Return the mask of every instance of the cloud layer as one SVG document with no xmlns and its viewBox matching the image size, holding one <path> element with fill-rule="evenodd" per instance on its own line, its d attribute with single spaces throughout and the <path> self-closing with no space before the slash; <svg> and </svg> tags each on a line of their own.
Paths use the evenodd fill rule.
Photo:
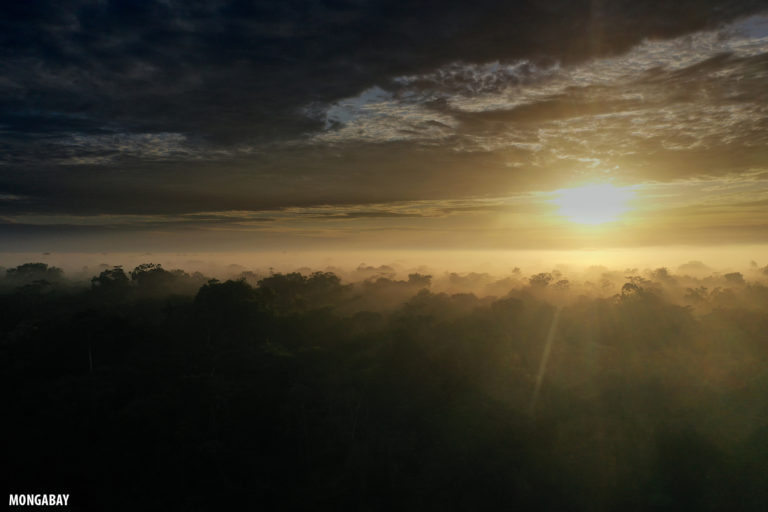
<svg viewBox="0 0 768 512">
<path fill-rule="evenodd" d="M 7 7 L 0 28 L 0 212 L 15 232 L 41 229 L 31 219 L 60 219 L 47 225 L 106 226 L 114 215 L 137 227 L 156 230 L 160 223 L 207 225 L 202 212 L 255 211 L 254 218 L 277 219 L 298 207 L 312 221 L 367 220 L 395 221 L 443 218 L 398 207 L 426 200 L 444 209 L 475 208 L 478 198 L 514 197 L 596 178 L 627 184 L 727 179 L 755 183 L 768 166 L 765 149 L 768 139 L 768 21 L 761 1 L 601 2 L 590 1 L 502 2 L 315 2 L 127 2 L 113 1 L 19 2 Z"/>
</svg>

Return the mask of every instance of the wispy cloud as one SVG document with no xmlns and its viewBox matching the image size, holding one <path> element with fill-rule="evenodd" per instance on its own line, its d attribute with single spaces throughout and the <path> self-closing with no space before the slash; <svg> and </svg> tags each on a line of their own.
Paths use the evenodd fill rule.
<svg viewBox="0 0 768 512">
<path fill-rule="evenodd" d="M 150 232 L 190 231 L 285 234 L 351 239 L 373 231 L 410 234 L 402 240 L 420 244 L 419 233 L 440 233 L 439 243 L 458 243 L 456 236 L 496 236 L 502 246 L 513 230 L 516 240 L 570 240 L 570 234 L 558 229 L 537 193 L 593 180 L 646 186 L 668 184 L 680 208 L 715 200 L 706 185 L 732 197 L 724 207 L 732 212 L 761 202 L 762 180 L 751 175 L 764 169 L 768 132 L 768 18 L 763 1 L 698 0 L 694 2 L 500 2 L 489 0 L 396 6 L 390 2 L 314 2 L 297 9 L 274 1 L 259 5 L 231 0 L 204 3 L 55 1 L 43 0 L 7 9 L 0 21 L 0 41 L 7 50 L 0 60 L 0 213 L 12 229 L 76 229 Z"/>
<path fill-rule="evenodd" d="M 651 138 L 664 150 L 689 150 L 736 144 L 755 147 L 768 141 L 764 120 L 767 115 L 768 96 L 764 63 L 768 55 L 768 16 L 757 16 L 711 31 L 700 32 L 669 40 L 647 40 L 623 55 L 595 59 L 579 64 L 537 63 L 526 60 L 509 63 L 494 62 L 483 64 L 457 62 L 424 74 L 396 77 L 387 90 L 375 86 L 356 96 L 329 105 L 324 111 L 326 131 L 312 139 L 316 142 L 388 142 L 394 140 L 445 141 L 458 151 L 495 151 L 513 147 L 539 153 L 535 161 L 544 166 L 553 157 L 594 163 L 616 154 L 632 155 L 642 151 Z"/>
</svg>

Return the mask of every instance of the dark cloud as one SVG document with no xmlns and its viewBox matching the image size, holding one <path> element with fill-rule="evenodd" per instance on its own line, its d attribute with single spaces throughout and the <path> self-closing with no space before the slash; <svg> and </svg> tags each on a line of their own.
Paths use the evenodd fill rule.
<svg viewBox="0 0 768 512">
<path fill-rule="evenodd" d="M 342 151 L 329 147 L 275 149 L 267 154 L 221 161 L 147 161 L 117 162 L 110 165 L 42 166 L 31 172 L 5 172 L 0 166 L 0 191 L 26 197 L 24 201 L 0 202 L 0 212 L 48 211 L 75 214 L 120 213 L 160 214 L 223 210 L 257 210 L 309 205 L 379 203 L 401 200 L 434 199 L 454 196 L 457 185 L 469 195 L 483 194 L 501 181 L 509 183 L 540 177 L 523 175 L 511 179 L 501 156 L 493 153 L 474 154 L 447 152 L 438 147 L 412 149 L 412 145 L 403 142 L 372 145 L 368 147 L 351 146 Z"/>
<path fill-rule="evenodd" d="M 763 7 L 760 1 L 601 2 L 587 1 L 462 2 L 458 1 L 416 3 L 335 1 L 307 3 L 302 1 L 138 2 L 114 1 L 18 2 L 6 7 L 0 29 L 2 49 L 3 124 L 13 130 L 36 134 L 66 131 L 102 132 L 113 128 L 136 132 L 174 132 L 192 134 L 216 141 L 251 141 L 293 136 L 318 127 L 316 122 L 301 114 L 300 109 L 313 102 L 331 102 L 397 76 L 428 72 L 451 61 L 480 62 L 526 58 L 570 61 L 623 51 L 643 38 L 671 36 L 720 23 Z"/>
<path fill-rule="evenodd" d="M 423 215 L 416 213 L 406 213 L 387 211 L 356 211 L 354 212 L 344 212 L 319 214 L 317 213 L 308 213 L 308 216 L 313 218 L 332 219 L 347 218 L 351 219 L 356 218 L 414 218 L 423 217 Z"/>
<path fill-rule="evenodd" d="M 495 194 L 557 185 L 557 176 L 573 170 L 578 159 L 601 158 L 606 167 L 622 164 L 646 176 L 682 174 L 692 161 L 715 173 L 752 166 L 764 159 L 765 116 L 758 111 L 740 113 L 742 141 L 722 152 L 703 143 L 719 134 L 681 131 L 643 139 L 630 137 L 616 146 L 621 121 L 583 123 L 595 136 L 589 148 L 570 134 L 568 125 L 557 125 L 557 151 L 539 138 L 552 124 L 636 110 L 655 112 L 673 96 L 678 105 L 695 105 L 705 93 L 713 104 L 765 103 L 765 55 L 738 57 L 725 53 L 680 69 L 654 69 L 623 85 L 571 82 L 546 94 L 537 92 L 519 104 L 471 110 L 453 99 L 498 94 L 509 86 L 534 87 L 557 75 L 557 70 L 598 57 L 618 55 L 644 40 L 673 37 L 716 26 L 766 7 L 763 1 L 694 0 L 666 1 L 529 0 L 516 2 L 464 1 L 393 2 L 353 0 L 306 1 L 81 1 L 10 2 L 0 20 L 0 199 L 0 214 L 175 214 L 204 211 L 277 209 L 290 206 L 357 204 Z M 404 217 L 418 214 L 375 210 L 336 213 L 332 217 Z M 646 113 L 625 123 L 658 123 Z M 714 76 L 734 67 L 740 79 L 736 87 L 731 76 Z M 695 153 L 676 153 L 674 147 L 696 144 Z M 661 87 L 668 93 L 655 104 L 652 93 Z M 375 108 L 363 106 L 359 96 L 381 103 Z M 623 88 L 644 97 L 625 98 Z"/>
</svg>

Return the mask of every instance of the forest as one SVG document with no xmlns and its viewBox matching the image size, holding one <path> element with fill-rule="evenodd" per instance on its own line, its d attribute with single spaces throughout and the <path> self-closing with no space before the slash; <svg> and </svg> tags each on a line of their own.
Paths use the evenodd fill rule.
<svg viewBox="0 0 768 512">
<path fill-rule="evenodd" d="M 10 492 L 67 492 L 75 510 L 225 510 L 243 506 L 255 509 L 414 510 L 768 510 L 768 267 L 739 272 L 716 273 L 695 262 L 677 269 L 594 269 L 590 275 L 569 275 L 557 270 L 526 275 L 518 269 L 499 280 L 483 274 L 400 275 L 371 267 L 354 281 L 331 272 L 244 273 L 220 280 L 147 262 L 132 269 L 106 265 L 92 276 L 74 278 L 45 263 L 29 263 L 0 271 L 0 358 L 5 427 L 3 458 Z"/>
</svg>

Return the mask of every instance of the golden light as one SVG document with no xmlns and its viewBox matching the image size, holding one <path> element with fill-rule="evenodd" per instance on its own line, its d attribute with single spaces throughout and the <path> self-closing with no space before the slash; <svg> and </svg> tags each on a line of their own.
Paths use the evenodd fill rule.
<svg viewBox="0 0 768 512">
<path fill-rule="evenodd" d="M 552 202 L 558 206 L 558 213 L 573 222 L 577 223 L 595 225 L 615 221 L 625 212 L 629 210 L 628 201 L 634 197 L 634 191 L 628 187 L 618 187 L 608 184 L 594 184 L 576 188 L 555 190 L 556 197 Z"/>
</svg>

